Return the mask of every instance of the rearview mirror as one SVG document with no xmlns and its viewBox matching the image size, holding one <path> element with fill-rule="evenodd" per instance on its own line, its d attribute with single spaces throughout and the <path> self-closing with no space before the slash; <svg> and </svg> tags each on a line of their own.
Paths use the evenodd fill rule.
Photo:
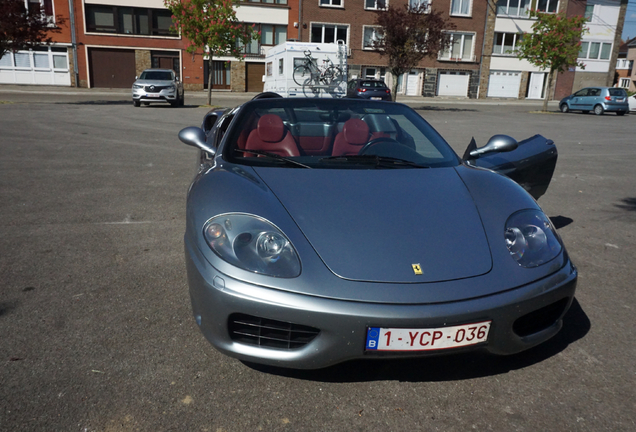
<svg viewBox="0 0 636 432">
<path fill-rule="evenodd" d="M 518 146 L 518 142 L 513 138 L 507 135 L 498 134 L 491 137 L 487 144 L 480 148 L 470 151 L 470 156 L 476 158 L 482 155 L 487 153 L 498 152 L 509 152 L 515 150 Z"/>
<path fill-rule="evenodd" d="M 197 127 L 186 127 L 179 132 L 178 136 L 181 141 L 186 144 L 191 146 L 196 147 L 208 153 L 212 156 L 214 156 L 216 151 L 212 148 L 206 143 L 206 137 L 204 132 L 201 128 Z"/>
</svg>

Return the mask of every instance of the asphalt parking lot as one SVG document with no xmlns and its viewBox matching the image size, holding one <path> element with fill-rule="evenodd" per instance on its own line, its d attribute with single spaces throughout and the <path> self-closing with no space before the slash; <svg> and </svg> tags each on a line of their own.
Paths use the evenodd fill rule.
<svg viewBox="0 0 636 432">
<path fill-rule="evenodd" d="M 551 186 L 538 202 L 555 223 L 579 272 L 578 293 L 561 332 L 545 344 L 516 356 L 500 357 L 470 354 L 413 360 L 352 362 L 317 371 L 291 371 L 245 364 L 217 353 L 199 332 L 191 314 L 183 255 L 185 194 L 196 169 L 196 150 L 180 143 L 175 135 L 184 126 L 199 125 L 205 111 L 203 94 L 186 95 L 186 107 L 174 109 L 167 106 L 133 107 L 128 94 L 120 92 L 62 91 L 0 86 L 0 431 L 409 431 L 636 431 L 636 304 L 633 288 L 636 277 L 636 116 L 561 114 L 553 103 L 548 114 L 538 113 L 540 102 L 527 102 L 403 99 L 440 131 L 460 156 L 473 135 L 480 146 L 492 135 L 503 132 L 520 140 L 538 133 L 555 140 L 560 156 Z M 214 105 L 233 106 L 246 99 L 247 95 L 215 94 Z"/>
</svg>

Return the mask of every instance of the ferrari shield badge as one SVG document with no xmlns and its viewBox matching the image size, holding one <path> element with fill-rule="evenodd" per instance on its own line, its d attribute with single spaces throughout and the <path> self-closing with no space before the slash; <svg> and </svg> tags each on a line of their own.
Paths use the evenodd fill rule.
<svg viewBox="0 0 636 432">
<path fill-rule="evenodd" d="M 413 272 L 414 270 L 415 275 L 422 275 L 423 273 L 422 269 L 420 264 L 412 264 Z"/>
</svg>

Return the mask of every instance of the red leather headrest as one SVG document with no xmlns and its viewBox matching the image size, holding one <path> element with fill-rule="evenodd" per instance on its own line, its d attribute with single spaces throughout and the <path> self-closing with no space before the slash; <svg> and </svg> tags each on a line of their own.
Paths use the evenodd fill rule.
<svg viewBox="0 0 636 432">
<path fill-rule="evenodd" d="M 261 140 L 267 142 L 279 142 L 283 139 L 285 131 L 284 125 L 280 117 L 274 114 L 265 114 L 259 120 L 257 126 L 258 135 Z"/>
<path fill-rule="evenodd" d="M 345 140 L 350 144 L 354 144 L 359 145 L 367 143 L 369 136 L 369 128 L 367 124 L 363 121 L 359 119 L 351 119 L 346 121 L 343 127 L 343 132 Z"/>
</svg>

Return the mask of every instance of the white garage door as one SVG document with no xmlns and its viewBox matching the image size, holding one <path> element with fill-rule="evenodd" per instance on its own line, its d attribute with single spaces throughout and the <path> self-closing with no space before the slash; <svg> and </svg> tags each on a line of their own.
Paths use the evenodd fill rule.
<svg viewBox="0 0 636 432">
<path fill-rule="evenodd" d="M 71 80 L 67 49 L 64 47 L 36 47 L 35 49 L 19 51 L 15 53 L 9 52 L 4 55 L 0 60 L 0 83 L 5 84 L 33 84 L 50 85 L 71 86 Z"/>
<path fill-rule="evenodd" d="M 470 75 L 466 72 L 454 71 L 440 71 L 439 76 L 437 95 L 440 96 L 460 96 L 467 97 L 468 91 L 469 79 Z"/>
<path fill-rule="evenodd" d="M 519 97 L 519 93 L 521 77 L 521 73 L 512 71 L 492 71 L 491 70 L 487 97 L 517 98 Z"/>
</svg>

